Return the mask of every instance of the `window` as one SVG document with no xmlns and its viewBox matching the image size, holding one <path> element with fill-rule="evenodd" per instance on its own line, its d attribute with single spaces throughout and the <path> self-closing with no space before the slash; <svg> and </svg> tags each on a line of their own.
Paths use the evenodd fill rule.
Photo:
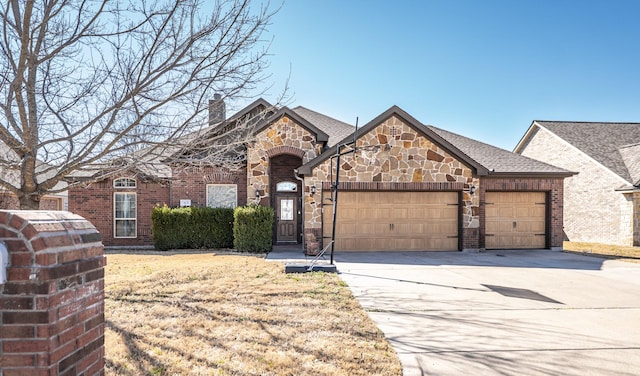
<svg viewBox="0 0 640 376">
<path fill-rule="evenodd" d="M 114 196 L 114 225 L 115 229 L 114 233 L 116 238 L 134 238 L 137 236 L 136 197 L 136 193 L 115 193 Z"/>
<path fill-rule="evenodd" d="M 294 219 L 293 212 L 293 199 L 282 199 L 280 202 L 280 220 L 287 221 L 291 221 Z"/>
<path fill-rule="evenodd" d="M 120 178 L 114 180 L 114 187 L 117 188 L 136 188 L 136 180 L 128 178 Z"/>
<path fill-rule="evenodd" d="M 233 184 L 208 184 L 206 188 L 207 198 L 206 203 L 208 207 L 218 207 L 235 208 L 237 205 L 237 185 Z"/>
<path fill-rule="evenodd" d="M 283 182 L 277 183 L 276 187 L 276 191 L 281 192 L 296 192 L 297 190 L 297 184 L 294 182 L 287 181 Z"/>
</svg>

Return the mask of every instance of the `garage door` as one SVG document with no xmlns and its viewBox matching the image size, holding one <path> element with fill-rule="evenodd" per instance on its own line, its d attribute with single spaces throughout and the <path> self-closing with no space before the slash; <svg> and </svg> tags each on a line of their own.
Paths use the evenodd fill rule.
<svg viewBox="0 0 640 376">
<path fill-rule="evenodd" d="M 337 218 L 335 250 L 344 251 L 378 251 L 401 250 L 458 250 L 458 192 L 358 192 L 346 191 L 339 193 L 339 206 Z M 326 205 L 324 212 L 324 230 L 325 242 L 331 238 L 332 206 Z"/>
<path fill-rule="evenodd" d="M 546 248 L 545 220 L 546 216 L 546 196 L 544 192 L 487 192 L 485 197 L 486 211 L 486 229 L 485 246 L 489 249 L 509 249 Z"/>
</svg>

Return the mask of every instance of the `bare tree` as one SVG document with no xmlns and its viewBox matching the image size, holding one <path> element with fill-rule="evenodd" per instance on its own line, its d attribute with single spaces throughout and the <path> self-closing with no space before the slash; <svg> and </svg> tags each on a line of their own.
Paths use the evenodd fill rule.
<svg viewBox="0 0 640 376">
<path fill-rule="evenodd" d="M 23 209 L 37 208 L 40 196 L 66 189 L 60 183 L 69 175 L 80 172 L 97 180 L 133 168 L 143 163 L 153 166 L 159 158 L 193 145 L 208 125 L 207 116 L 208 99 L 221 92 L 223 99 L 244 98 L 264 80 L 268 43 L 261 38 L 274 13 L 268 3 L 253 8 L 248 0 L 0 0 L 0 20 L 3 34 L 0 43 L 0 140 L 6 148 L 0 155 L 0 186 L 17 196 Z M 217 148 L 200 153 L 207 159 L 223 162 L 228 153 Z"/>
</svg>

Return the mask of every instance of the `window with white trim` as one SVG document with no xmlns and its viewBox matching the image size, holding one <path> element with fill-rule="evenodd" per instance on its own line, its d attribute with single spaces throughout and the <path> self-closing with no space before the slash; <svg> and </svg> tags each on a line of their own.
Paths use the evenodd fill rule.
<svg viewBox="0 0 640 376">
<path fill-rule="evenodd" d="M 135 179 L 127 178 L 119 178 L 114 180 L 114 188 L 136 188 L 136 181 Z"/>
<path fill-rule="evenodd" d="M 137 206 L 136 193 L 127 192 L 127 193 L 116 192 L 114 195 L 114 238 L 133 238 L 137 237 Z"/>
<path fill-rule="evenodd" d="M 206 189 L 206 205 L 209 207 L 214 207 L 235 208 L 237 205 L 237 184 L 207 184 Z"/>
</svg>

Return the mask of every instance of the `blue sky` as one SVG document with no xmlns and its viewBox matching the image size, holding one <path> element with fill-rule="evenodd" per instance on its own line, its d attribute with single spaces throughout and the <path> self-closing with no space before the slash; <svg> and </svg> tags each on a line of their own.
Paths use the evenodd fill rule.
<svg viewBox="0 0 640 376">
<path fill-rule="evenodd" d="M 358 116 L 361 126 L 393 105 L 398 105 L 420 121 L 510 150 L 515 146 L 533 120 L 618 121 L 640 121 L 640 1 L 528 0 L 425 1 L 287 0 L 273 20 L 266 37 L 273 37 L 269 71 L 274 87 L 265 99 L 274 100 L 290 72 L 289 93 L 292 97 L 290 107 L 301 105 L 352 124 Z"/>
</svg>

